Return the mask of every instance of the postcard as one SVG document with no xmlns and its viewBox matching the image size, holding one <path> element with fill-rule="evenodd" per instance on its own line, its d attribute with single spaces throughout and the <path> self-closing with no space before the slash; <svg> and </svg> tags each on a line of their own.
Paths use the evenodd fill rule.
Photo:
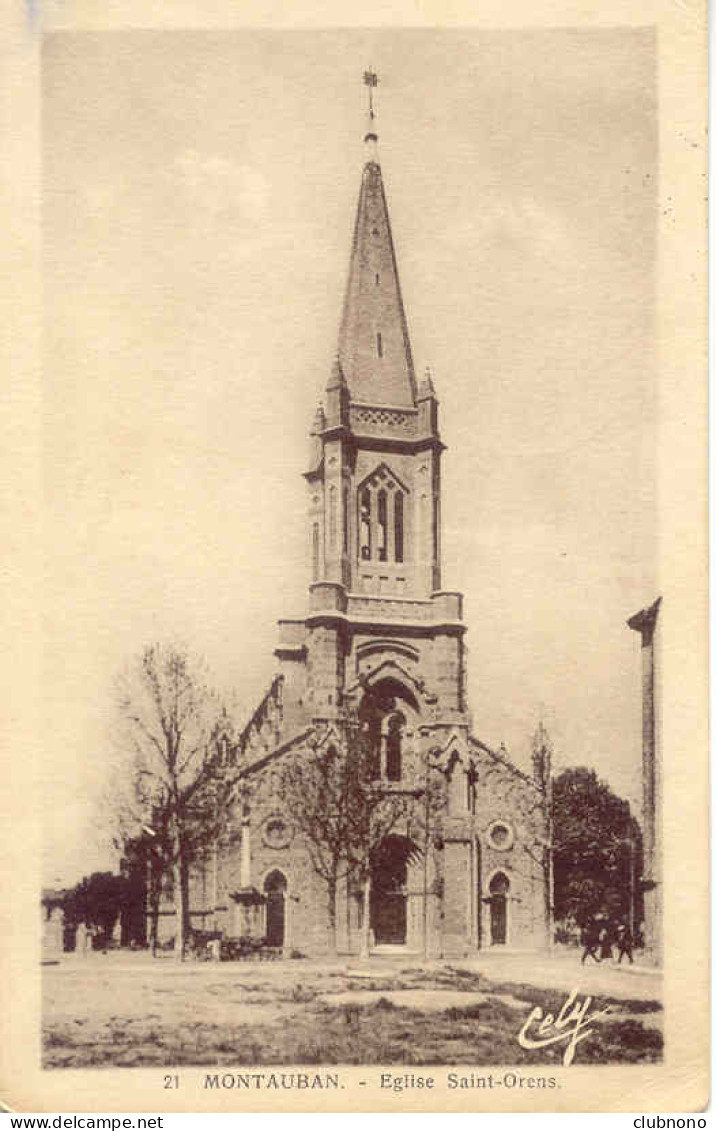
<svg viewBox="0 0 716 1131">
<path fill-rule="evenodd" d="M 360 28 L 346 10 L 276 12 L 167 4 L 161 13 L 59 2 L 18 11 L 7 44 L 9 315 L 2 333 L 9 359 L 7 705 L 4 841 L 2 1103 L 13 1112 L 521 1111 L 698 1112 L 708 1103 L 708 827 L 706 421 L 706 8 L 694 5 L 543 3 L 362 12 Z"/>
</svg>

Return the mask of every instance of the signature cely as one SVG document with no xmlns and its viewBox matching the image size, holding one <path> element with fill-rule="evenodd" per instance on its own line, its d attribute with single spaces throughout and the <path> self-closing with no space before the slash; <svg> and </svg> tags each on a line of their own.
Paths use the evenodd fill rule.
<svg viewBox="0 0 716 1131">
<path fill-rule="evenodd" d="M 563 1058 L 563 1066 L 569 1066 L 573 1061 L 577 1045 L 594 1031 L 593 1022 L 611 1013 L 611 1006 L 589 1013 L 592 999 L 589 995 L 582 1001 L 578 1001 L 578 990 L 572 990 L 556 1018 L 553 1014 L 545 1014 L 539 1005 L 533 1008 L 518 1034 L 518 1041 L 521 1047 L 530 1050 L 539 1049 L 563 1041 L 567 1042 Z"/>
</svg>

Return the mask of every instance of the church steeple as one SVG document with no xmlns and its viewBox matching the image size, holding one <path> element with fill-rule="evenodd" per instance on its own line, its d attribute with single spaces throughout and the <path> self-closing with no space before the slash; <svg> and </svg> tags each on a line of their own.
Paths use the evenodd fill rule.
<svg viewBox="0 0 716 1131">
<path fill-rule="evenodd" d="M 317 417 L 311 436 L 311 460 L 306 476 L 309 487 L 309 535 L 312 611 L 324 617 L 329 608 L 350 617 L 359 594 L 382 602 L 381 615 L 389 620 L 407 614 L 404 605 L 390 605 L 391 596 L 418 602 L 416 616 L 427 615 L 420 603 L 430 601 L 441 591 L 440 511 L 440 463 L 443 446 L 439 432 L 437 397 L 429 374 L 417 385 L 401 293 L 381 171 L 376 152 L 377 130 L 372 94 L 378 78 L 370 71 L 364 77 L 370 93 L 365 140 L 368 150 L 364 164 L 338 349 L 325 390 L 324 412 Z"/>
<path fill-rule="evenodd" d="M 372 94 L 378 78 L 371 72 L 366 72 L 364 79 L 371 95 L 365 136 L 366 156 L 362 177 L 339 340 L 339 356 L 352 402 L 381 406 L 414 407 L 416 403 L 416 386 L 412 354 L 400 287 L 384 186 L 377 151 L 377 129 Z"/>
</svg>

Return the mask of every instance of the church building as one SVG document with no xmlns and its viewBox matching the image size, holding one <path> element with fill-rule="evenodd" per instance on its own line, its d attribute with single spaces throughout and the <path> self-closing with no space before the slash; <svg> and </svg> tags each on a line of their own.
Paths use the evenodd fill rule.
<svg viewBox="0 0 716 1131">
<path fill-rule="evenodd" d="M 492 750 L 473 735 L 466 691 L 466 649 L 461 594 L 444 587 L 441 542 L 441 464 L 444 453 L 436 392 L 429 371 L 416 375 L 398 273 L 371 101 L 347 284 L 336 356 L 310 434 L 310 454 L 305 476 L 307 495 L 307 546 L 311 570 L 305 616 L 279 621 L 276 676 L 229 757 L 239 771 L 236 820 L 192 885 L 192 925 L 221 931 L 227 937 L 254 935 L 285 952 L 322 953 L 334 945 L 324 882 L 317 873 L 282 786 L 283 766 L 340 745 L 346 711 L 363 720 L 375 749 L 375 787 L 405 793 L 413 805 L 371 856 L 370 897 L 347 877 L 339 885 L 334 906 L 338 952 L 358 953 L 365 935 L 375 953 L 401 951 L 436 957 L 466 955 L 489 946 L 531 949 L 546 945 L 549 879 L 543 766 L 529 776 L 511 763 L 504 750 Z M 424 803 L 433 788 L 443 801 L 435 810 Z"/>
</svg>

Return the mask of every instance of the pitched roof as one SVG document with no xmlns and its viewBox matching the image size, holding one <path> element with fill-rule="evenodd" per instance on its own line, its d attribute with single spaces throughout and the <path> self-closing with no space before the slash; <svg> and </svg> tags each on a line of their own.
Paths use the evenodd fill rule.
<svg viewBox="0 0 716 1131">
<path fill-rule="evenodd" d="M 478 749 L 484 754 L 488 755 L 492 761 L 502 766 L 512 774 L 522 780 L 538 792 L 541 792 L 538 783 L 529 775 L 513 763 L 507 755 L 506 751 L 496 751 L 486 745 L 485 743 L 473 736 L 470 736 L 469 742 L 473 747 Z"/>
</svg>

